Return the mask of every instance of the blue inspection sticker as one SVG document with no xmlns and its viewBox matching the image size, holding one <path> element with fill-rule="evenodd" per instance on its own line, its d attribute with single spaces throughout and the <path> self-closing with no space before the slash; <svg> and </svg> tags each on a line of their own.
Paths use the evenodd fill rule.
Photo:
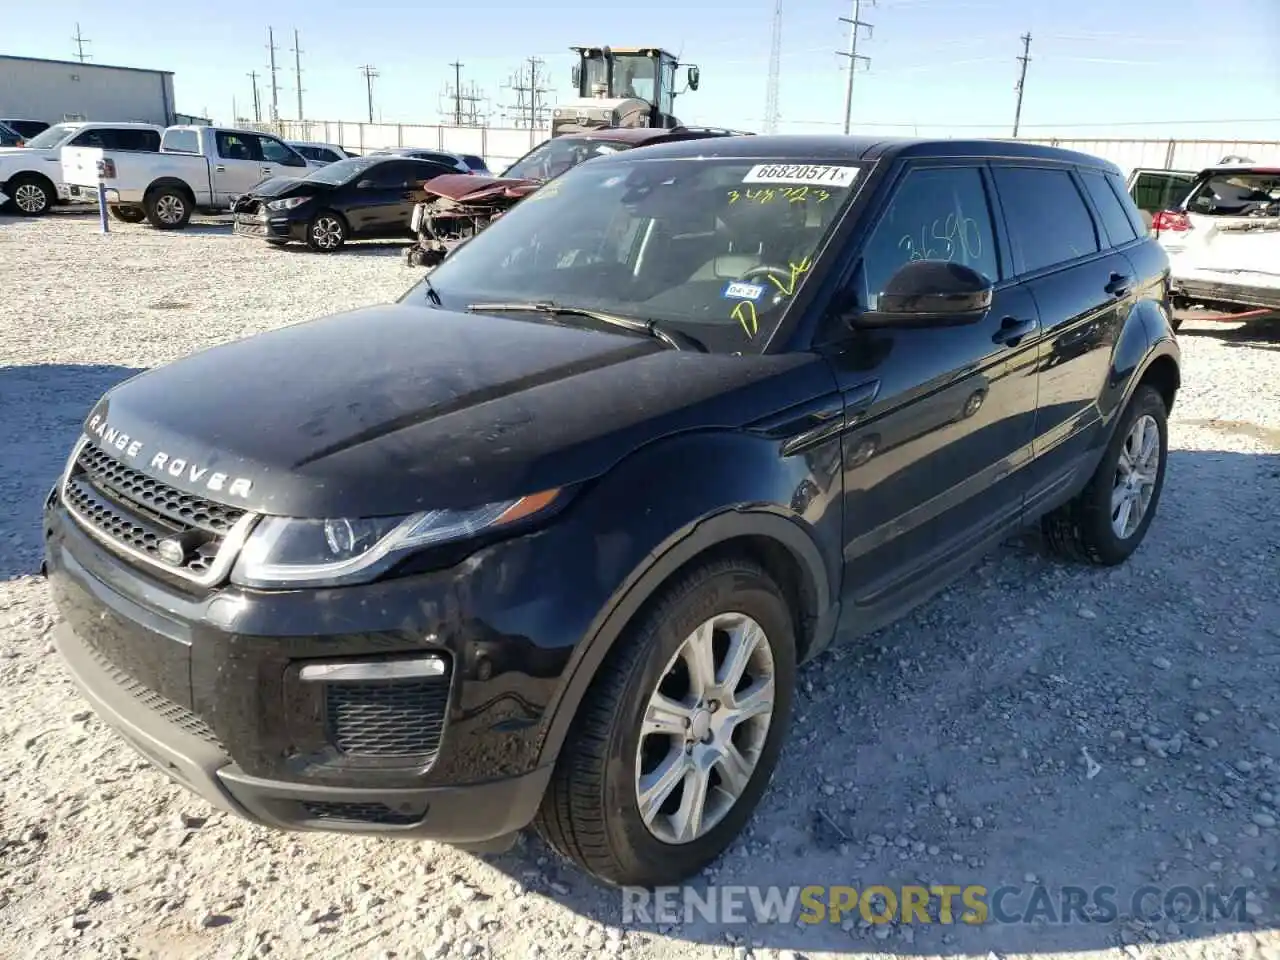
<svg viewBox="0 0 1280 960">
<path fill-rule="evenodd" d="M 753 284 L 739 281 L 734 281 L 727 284 L 722 294 L 724 298 L 731 299 L 757 301 L 763 296 L 766 288 L 762 285 Z"/>
</svg>

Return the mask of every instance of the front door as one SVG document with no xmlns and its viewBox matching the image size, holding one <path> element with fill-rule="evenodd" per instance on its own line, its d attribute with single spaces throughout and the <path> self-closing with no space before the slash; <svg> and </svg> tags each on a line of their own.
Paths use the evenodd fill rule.
<svg viewBox="0 0 1280 960">
<path fill-rule="evenodd" d="M 861 250 L 854 272 L 853 301 L 869 309 L 894 272 L 910 260 L 940 260 L 965 264 L 992 279 L 996 285 L 991 308 L 984 318 L 966 325 L 933 328 L 854 330 L 838 336 L 828 355 L 847 403 L 844 441 L 845 615 L 857 631 L 872 629 L 924 594 L 967 560 L 970 552 L 1019 521 L 1027 484 L 1025 466 L 1030 460 L 1036 402 L 1035 358 L 1040 329 L 1035 302 L 1027 291 L 1006 278 L 991 209 L 989 176 L 982 165 L 919 164 L 903 172 Z"/>
<path fill-rule="evenodd" d="M 262 161 L 262 170 L 266 177 L 288 177 L 297 178 L 306 176 L 311 170 L 303 156 L 277 139 L 264 135 L 258 137 Z"/>
</svg>

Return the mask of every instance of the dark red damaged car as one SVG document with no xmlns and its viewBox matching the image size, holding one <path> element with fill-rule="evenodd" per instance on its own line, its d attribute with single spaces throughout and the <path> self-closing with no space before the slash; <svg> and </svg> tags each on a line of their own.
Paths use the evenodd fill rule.
<svg viewBox="0 0 1280 960">
<path fill-rule="evenodd" d="M 680 126 L 672 128 L 606 128 L 573 135 L 564 135 L 545 140 L 497 177 L 459 174 L 437 176 L 424 187 L 429 198 L 415 207 L 410 225 L 418 242 L 407 250 L 406 259 L 410 266 L 436 266 L 451 249 L 475 235 L 528 195 L 575 166 L 593 158 L 645 146 L 676 141 L 751 134 L 745 132 L 714 128 Z"/>
</svg>

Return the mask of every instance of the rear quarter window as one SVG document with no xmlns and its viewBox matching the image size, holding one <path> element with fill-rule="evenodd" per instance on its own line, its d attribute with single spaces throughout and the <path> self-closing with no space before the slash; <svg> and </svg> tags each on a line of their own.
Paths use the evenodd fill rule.
<svg viewBox="0 0 1280 960">
<path fill-rule="evenodd" d="M 1280 170 L 1231 170 L 1208 173 L 1201 176 L 1187 198 L 1185 205 L 1187 211 L 1195 214 L 1223 216 L 1280 216 Z"/>
<path fill-rule="evenodd" d="M 1132 223 L 1124 207 L 1111 188 L 1103 174 L 1095 171 L 1081 170 L 1080 175 L 1099 215 L 1103 226 L 1112 246 L 1117 246 L 1130 242 L 1137 237 L 1139 232 Z"/>
<path fill-rule="evenodd" d="M 992 171 L 1004 210 L 1016 273 L 1024 274 L 1066 263 L 1100 251 L 1099 241 L 1092 216 L 1070 173 L 1063 169 L 1043 167 L 997 167 Z"/>
</svg>

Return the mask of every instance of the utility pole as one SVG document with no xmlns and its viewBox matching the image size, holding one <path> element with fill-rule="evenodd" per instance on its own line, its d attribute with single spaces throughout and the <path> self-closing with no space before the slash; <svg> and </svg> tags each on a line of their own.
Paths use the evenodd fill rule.
<svg viewBox="0 0 1280 960">
<path fill-rule="evenodd" d="M 84 45 L 92 42 L 83 37 L 78 21 L 76 24 L 76 35 L 72 38 L 77 46 L 77 57 L 80 62 L 85 62 L 92 57 L 84 52 Z"/>
<path fill-rule="evenodd" d="M 273 28 L 269 27 L 269 40 L 268 47 L 270 58 L 269 66 L 271 79 L 271 120 L 274 124 L 279 121 L 278 98 L 279 89 L 276 59 L 277 47 L 274 43 Z"/>
<path fill-rule="evenodd" d="M 1017 58 L 1021 64 L 1019 78 L 1015 89 L 1017 93 L 1015 115 L 1012 135 L 1014 139 L 1018 137 L 1023 100 L 1027 67 L 1030 60 L 1029 51 L 1032 37 L 1029 31 L 1021 37 L 1023 44 L 1023 55 Z"/>
<path fill-rule="evenodd" d="M 449 64 L 455 69 L 455 82 L 453 95 L 454 105 L 454 126 L 462 126 L 462 102 L 461 69 L 463 64 L 457 62 Z"/>
<path fill-rule="evenodd" d="M 366 81 L 368 105 L 368 110 L 369 122 L 373 124 L 374 118 L 372 86 L 373 79 L 379 76 L 378 72 L 375 66 L 366 64 L 361 67 L 360 70 Z"/>
<path fill-rule="evenodd" d="M 767 86 L 764 126 L 766 133 L 772 134 L 777 132 L 779 117 L 779 99 L 782 32 L 783 0 L 776 0 L 772 24 L 771 45 Z"/>
<path fill-rule="evenodd" d="M 300 61 L 301 51 L 298 36 L 298 32 L 296 28 L 294 31 L 294 44 L 293 51 L 295 55 L 295 78 L 297 94 L 297 118 L 300 122 L 304 119 L 303 108 L 303 101 L 302 97 L 303 91 L 301 76 L 302 71 Z"/>
<path fill-rule="evenodd" d="M 868 40 L 873 32 L 873 24 L 861 21 L 860 16 L 862 0 L 853 0 L 851 18 L 838 18 L 843 22 L 850 24 L 849 44 L 847 52 L 837 51 L 839 55 L 846 57 L 849 61 L 845 101 L 845 115 L 843 129 L 845 135 L 850 134 L 854 78 L 859 60 L 870 65 L 870 58 L 857 53 L 860 26 L 867 28 Z M 874 7 L 876 0 L 870 0 Z"/>
<path fill-rule="evenodd" d="M 254 122 L 261 122 L 261 108 L 258 81 L 258 74 L 254 71 L 250 71 L 248 75 L 251 80 L 253 87 Z"/>
<path fill-rule="evenodd" d="M 547 93 L 546 89 L 539 86 L 539 70 L 544 61 L 536 57 L 530 57 L 528 61 L 530 68 L 529 90 L 530 98 L 530 129 L 538 128 L 541 112 L 546 109 L 544 105 L 540 105 L 538 98 L 541 93 Z"/>
</svg>

